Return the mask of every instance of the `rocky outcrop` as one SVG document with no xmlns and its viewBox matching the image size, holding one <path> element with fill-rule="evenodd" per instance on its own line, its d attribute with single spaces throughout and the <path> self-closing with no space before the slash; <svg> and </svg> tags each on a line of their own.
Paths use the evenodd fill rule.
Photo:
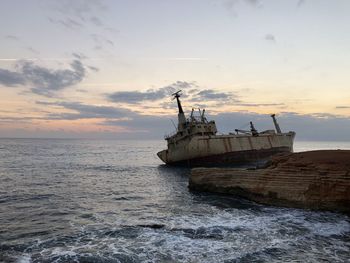
<svg viewBox="0 0 350 263">
<path fill-rule="evenodd" d="M 200 191 L 205 191 L 237 195 L 264 204 L 293 207 L 338 211 L 350 213 L 350 151 L 342 150 L 322 150 L 279 155 L 274 157 L 263 169 L 244 169 L 222 168 L 198 168 L 192 169 L 189 184 L 190 189 Z"/>
</svg>

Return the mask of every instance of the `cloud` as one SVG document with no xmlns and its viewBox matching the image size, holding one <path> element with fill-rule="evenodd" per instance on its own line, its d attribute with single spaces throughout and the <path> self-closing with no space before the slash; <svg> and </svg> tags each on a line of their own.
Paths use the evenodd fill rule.
<svg viewBox="0 0 350 263">
<path fill-rule="evenodd" d="M 170 120 L 176 121 L 176 118 L 173 118 L 173 116 L 164 116 L 148 115 L 144 115 L 136 114 L 132 118 L 117 120 L 107 120 L 101 123 L 101 125 L 114 126 L 123 127 L 130 131 L 134 132 L 134 138 L 139 138 L 141 137 L 136 134 L 140 134 L 142 137 L 140 138 L 158 139 L 163 139 L 164 135 L 170 133 L 174 128 Z"/>
<path fill-rule="evenodd" d="M 227 92 L 217 91 L 213 89 L 201 89 L 195 82 L 177 81 L 169 85 L 158 89 L 151 89 L 144 91 L 121 91 L 112 93 L 107 95 L 107 100 L 114 102 L 132 104 L 137 104 L 148 101 L 148 102 L 161 100 L 166 98 L 170 98 L 171 94 L 179 90 L 182 90 L 182 101 L 189 103 L 193 103 L 198 106 L 197 102 L 205 102 L 203 103 L 211 102 L 215 102 L 219 104 L 226 102 L 240 102 L 236 94 L 232 92 Z M 160 104 L 166 108 L 171 108 L 167 102 Z"/>
<path fill-rule="evenodd" d="M 35 54 L 40 54 L 40 52 L 32 47 L 29 46 L 25 48 L 27 49 L 27 50 Z"/>
<path fill-rule="evenodd" d="M 245 2 L 255 7 L 259 6 L 261 4 L 259 0 L 245 0 Z"/>
<path fill-rule="evenodd" d="M 86 21 L 86 16 L 90 16 L 90 14 L 95 12 L 96 11 L 101 11 L 106 10 L 106 6 L 102 0 L 73 0 L 75 1 L 67 0 L 54 1 L 50 0 L 52 1 L 48 1 L 48 3 L 51 7 L 54 10 L 59 13 L 63 15 L 69 15 L 74 16 L 78 18 L 82 21 Z"/>
<path fill-rule="evenodd" d="M 15 71 L 12 71 L 4 69 L 0 69 L 0 84 L 11 87 L 20 86 L 31 86 L 30 90 L 34 93 L 50 97 L 54 95 L 54 93 L 67 87 L 75 85 L 82 81 L 86 75 L 86 69 L 80 60 L 74 59 L 70 64 L 70 68 L 64 69 L 58 69 L 56 70 L 36 65 L 33 62 L 24 60 L 17 62 Z"/>
<path fill-rule="evenodd" d="M 94 41 L 95 45 L 95 47 L 101 47 L 98 49 L 102 49 L 105 44 L 107 44 L 111 46 L 114 46 L 114 42 L 101 35 L 97 34 L 90 34 L 91 39 Z"/>
<path fill-rule="evenodd" d="M 19 73 L 11 71 L 4 69 L 0 69 L 0 84 L 5 85 L 3 86 L 14 87 L 26 84 L 26 81 L 24 77 L 23 77 L 21 73 Z"/>
<path fill-rule="evenodd" d="M 86 93 L 89 91 L 85 89 L 77 89 L 74 91 L 82 93 Z"/>
<path fill-rule="evenodd" d="M 115 92 L 107 95 L 107 100 L 114 102 L 120 102 L 124 103 L 135 104 L 146 101 L 153 101 L 162 99 L 171 96 L 171 94 L 179 90 L 184 90 L 192 87 L 196 84 L 192 83 L 183 81 L 178 81 L 167 86 L 157 89 L 150 89 L 144 92 L 140 91 L 125 91 Z"/>
<path fill-rule="evenodd" d="M 223 106 L 259 107 L 273 107 L 281 109 L 286 107 L 285 103 L 251 103 L 243 101 L 237 92 L 229 91 L 222 91 L 214 89 L 203 89 L 194 82 L 178 81 L 174 83 L 158 89 L 151 89 L 144 91 L 121 91 L 109 94 L 106 95 L 107 99 L 112 102 L 129 104 L 132 105 L 136 104 L 146 110 L 150 108 L 150 104 L 149 103 L 157 101 L 151 107 L 153 110 L 157 109 L 161 111 L 175 108 L 176 104 L 170 102 L 171 94 L 179 90 L 182 90 L 182 94 L 181 99 L 183 106 L 188 107 L 213 108 L 213 112 L 219 112 Z M 143 102 L 150 102 L 144 106 Z"/>
<path fill-rule="evenodd" d="M 125 138 L 162 139 L 164 135 L 174 130 L 171 120 L 177 121 L 176 111 L 172 114 L 164 116 L 154 115 L 145 115 L 125 108 L 108 106 L 90 105 L 77 102 L 54 102 L 36 101 L 39 105 L 59 107 L 74 112 L 67 112 L 57 113 L 57 109 L 52 113 L 48 113 L 43 117 L 37 118 L 33 117 L 32 120 L 68 120 L 91 119 L 100 119 L 97 123 L 101 128 L 111 126 L 122 127 L 125 132 L 114 134 L 115 138 Z M 322 140 L 328 140 L 347 141 L 350 133 L 350 118 L 325 113 L 305 114 L 298 114 L 294 112 L 282 112 L 277 115 L 277 120 L 281 127 L 282 131 L 296 131 L 298 140 L 309 140 L 313 141 Z M 216 121 L 219 132 L 224 133 L 234 132 L 235 128 L 244 129 L 248 129 L 251 120 L 257 129 L 261 131 L 274 128 L 271 117 L 267 114 L 262 114 L 245 111 L 237 112 L 222 112 L 212 116 L 210 109 L 207 112 L 207 119 Z M 32 117 L 25 117 L 17 120 L 23 121 L 30 121 Z M 6 117 L 0 118 L 4 121 L 9 122 L 13 120 Z M 105 136 L 102 132 L 100 136 Z M 14 118 L 13 121 L 18 121 Z"/>
<path fill-rule="evenodd" d="M 71 69 L 53 70 L 38 66 L 31 62 L 26 61 L 21 63 L 19 66 L 19 70 L 27 81 L 34 86 L 31 90 L 34 93 L 47 96 L 51 96 L 53 92 L 57 91 L 76 84 L 82 81 L 85 76 L 86 72 L 84 67 L 80 60 L 73 60 L 70 64 Z"/>
<path fill-rule="evenodd" d="M 41 105 L 58 106 L 66 109 L 75 111 L 75 113 L 51 113 L 46 115 L 45 119 L 52 120 L 73 120 L 95 118 L 103 118 L 114 119 L 131 117 L 137 114 L 125 108 L 106 106 L 100 106 L 83 104 L 78 102 L 51 102 L 37 101 L 36 103 Z"/>
<path fill-rule="evenodd" d="M 239 16 L 238 15 L 237 10 L 240 3 L 244 3 L 247 4 L 252 7 L 256 8 L 260 8 L 263 6 L 261 2 L 258 0 L 227 0 L 223 2 L 224 7 L 235 17 Z"/>
<path fill-rule="evenodd" d="M 305 4 L 306 1 L 304 0 L 300 0 L 297 2 L 297 6 L 298 8 Z"/>
<path fill-rule="evenodd" d="M 40 54 L 40 52 L 32 47 L 26 44 L 25 41 L 21 40 L 18 36 L 12 35 L 6 35 L 4 38 L 4 39 L 14 41 L 21 44 L 25 45 L 25 47 L 24 48 L 29 51 L 33 53 L 34 54 Z"/>
<path fill-rule="evenodd" d="M 18 37 L 14 35 L 7 35 L 3 38 L 10 40 L 16 41 L 20 41 L 19 37 Z"/>
<path fill-rule="evenodd" d="M 108 95 L 108 99 L 111 101 L 116 102 L 122 102 L 126 103 L 133 104 L 139 103 L 145 101 L 152 101 L 159 100 L 165 97 L 166 95 L 166 90 L 162 89 L 157 89 L 159 90 L 148 90 L 144 92 L 136 91 L 126 91 L 116 92 Z M 169 96 L 172 91 L 171 91 L 167 93 L 168 95 Z"/>
<path fill-rule="evenodd" d="M 276 39 L 274 35 L 270 34 L 266 34 L 264 37 L 265 40 L 270 41 L 274 43 L 276 43 Z"/>
<path fill-rule="evenodd" d="M 75 112 L 50 113 L 40 119 L 45 120 L 66 120 L 95 119 L 100 119 L 100 126 L 116 126 L 125 128 L 129 133 L 132 132 L 132 135 L 128 134 L 121 135 L 125 137 L 135 136 L 135 134 L 142 134 L 148 138 L 163 138 L 164 134 L 171 131 L 172 128 L 170 119 L 173 117 L 176 122 L 176 116 L 169 116 L 145 115 L 120 107 L 104 106 L 90 105 L 77 102 L 55 102 L 37 101 L 36 104 L 47 106 L 52 106 L 74 111 Z"/>
<path fill-rule="evenodd" d="M 23 123 L 31 123 L 35 117 L 10 117 L 0 116 L 0 122 L 3 123 L 14 123 L 12 122 L 20 123 L 18 122 Z"/>
<path fill-rule="evenodd" d="M 247 107 L 262 107 L 279 106 L 285 106 L 285 104 L 283 103 L 237 103 L 239 104 L 235 104 L 235 105 Z"/>
<path fill-rule="evenodd" d="M 119 103 L 124 103 L 132 105 L 137 104 L 144 109 L 147 109 L 149 105 L 143 105 L 142 102 L 153 102 L 157 101 L 156 106 L 152 107 L 155 109 L 170 109 L 175 107 L 177 105 L 169 102 L 172 94 L 178 90 L 182 90 L 181 100 L 185 106 L 198 107 L 220 107 L 232 103 L 243 103 L 234 92 L 225 92 L 212 89 L 204 89 L 200 87 L 194 82 L 181 81 L 177 81 L 165 87 L 155 89 L 151 89 L 144 91 L 120 91 L 105 95 L 109 101 Z"/>
<path fill-rule="evenodd" d="M 62 26 L 67 29 L 76 31 L 90 38 L 93 42 L 93 49 L 98 50 L 102 50 L 105 48 L 109 48 L 114 47 L 114 42 L 112 41 L 111 32 L 113 35 L 118 31 L 107 25 L 104 20 L 105 13 L 108 9 L 103 0 L 62 0 L 58 1 L 52 0 L 48 0 L 44 2 L 54 13 L 50 14 L 48 17 L 49 22 L 56 25 Z M 90 32 L 92 28 L 97 32 Z"/>
<path fill-rule="evenodd" d="M 56 17 L 49 17 L 49 21 L 54 24 L 60 24 L 66 28 L 75 30 L 77 29 L 81 29 L 86 26 L 93 25 L 97 27 L 101 28 L 109 32 L 116 32 L 115 28 L 106 27 L 104 23 L 101 18 L 103 17 L 102 13 L 108 9 L 104 1 L 100 0 L 59 0 L 61 1 L 48 0 L 47 3 L 49 5 L 50 9 L 56 12 Z M 57 15 L 59 16 L 57 19 Z"/>
<path fill-rule="evenodd" d="M 83 54 L 81 53 L 74 53 L 76 52 L 72 53 L 72 56 L 79 60 L 83 60 L 88 58 Z"/>
<path fill-rule="evenodd" d="M 193 94 L 190 100 L 191 101 L 195 102 L 200 101 L 228 101 L 228 100 L 237 102 L 239 100 L 237 100 L 232 92 L 219 92 L 212 89 L 206 89 L 204 90 L 200 90 Z"/>
<path fill-rule="evenodd" d="M 40 54 L 40 52 L 34 48 L 26 44 L 25 41 L 21 40 L 18 36 L 12 35 L 6 35 L 4 38 L 4 39 L 9 40 L 25 45 L 25 47 L 24 48 L 29 51 L 33 53 L 34 54 Z"/>
<path fill-rule="evenodd" d="M 51 17 L 48 17 L 49 21 L 53 24 L 57 24 L 62 25 L 68 29 L 75 30 L 83 27 L 83 24 L 74 19 L 69 17 L 67 18 L 60 19 L 56 19 Z"/>
<path fill-rule="evenodd" d="M 91 70 L 97 72 L 99 71 L 99 68 L 92 66 L 86 66 Z"/>
<path fill-rule="evenodd" d="M 350 109 L 350 106 L 337 106 L 334 108 L 339 109 Z"/>
<path fill-rule="evenodd" d="M 327 118 L 318 117 L 311 114 L 299 114 L 292 112 L 279 113 L 277 119 L 283 132 L 295 131 L 297 135 L 297 140 L 308 140 L 312 141 L 325 140 L 347 141 L 350 133 L 350 118 L 332 115 Z M 142 138 L 160 139 L 166 134 L 172 131 L 173 127 L 170 121 L 172 119 L 176 122 L 176 113 L 168 116 L 153 116 L 136 114 L 132 117 L 126 120 L 107 120 L 100 125 L 122 126 L 130 130 L 142 131 Z M 249 123 L 251 120 L 260 132 L 268 129 L 275 129 L 271 117 L 267 114 L 261 114 L 250 112 L 234 112 L 220 113 L 214 116 L 210 114 L 210 109 L 207 113 L 207 119 L 216 121 L 219 132 L 224 133 L 234 132 L 236 128 L 245 129 L 249 129 Z M 137 132 L 132 135 L 137 138 Z"/>
<path fill-rule="evenodd" d="M 97 17 L 96 16 L 92 16 L 91 18 L 90 16 L 90 20 L 95 26 L 99 27 L 103 26 L 103 24 L 101 20 Z"/>
</svg>

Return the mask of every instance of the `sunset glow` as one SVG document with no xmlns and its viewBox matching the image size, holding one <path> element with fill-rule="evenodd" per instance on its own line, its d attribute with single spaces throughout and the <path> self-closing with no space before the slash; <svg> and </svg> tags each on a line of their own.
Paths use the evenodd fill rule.
<svg viewBox="0 0 350 263">
<path fill-rule="evenodd" d="M 117 138 L 126 137 L 160 138 L 173 129 L 170 119 L 176 117 L 176 104 L 171 99 L 171 93 L 177 90 L 183 90 L 183 104 L 188 114 L 192 108 L 206 108 L 209 115 L 216 116 L 219 121 L 222 114 L 233 114 L 232 121 L 222 123 L 223 129 L 230 129 L 243 125 L 234 117 L 238 114 L 258 121 L 272 113 L 277 113 L 284 128 L 298 130 L 302 139 L 305 126 L 302 120 L 309 120 L 310 126 L 320 122 L 320 128 L 315 130 L 324 138 L 346 140 L 350 131 L 349 48 L 350 44 L 349 17 L 350 1 L 302 1 L 298 0 L 276 1 L 221 0 L 217 1 L 107 1 L 66 1 L 17 0 L 0 2 L 2 12 L 0 35 L 0 86 L 1 92 L 0 137 L 113 137 Z M 329 132 L 336 127 L 342 127 L 343 133 L 335 135 Z"/>
</svg>

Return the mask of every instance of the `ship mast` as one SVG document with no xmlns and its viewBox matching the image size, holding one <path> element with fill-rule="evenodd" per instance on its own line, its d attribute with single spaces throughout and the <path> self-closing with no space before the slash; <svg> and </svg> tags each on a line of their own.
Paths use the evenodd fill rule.
<svg viewBox="0 0 350 263">
<path fill-rule="evenodd" d="M 182 130 L 184 127 L 186 123 L 186 119 L 183 111 L 181 103 L 179 97 L 180 99 L 181 93 L 180 95 L 181 90 L 180 90 L 176 92 L 171 95 L 174 96 L 174 100 L 176 97 L 178 108 L 178 130 Z"/>
<path fill-rule="evenodd" d="M 278 123 L 277 122 L 276 117 L 275 119 L 275 114 L 272 114 L 271 116 L 273 120 L 276 131 L 278 134 L 282 133 L 282 132 Z"/>
</svg>

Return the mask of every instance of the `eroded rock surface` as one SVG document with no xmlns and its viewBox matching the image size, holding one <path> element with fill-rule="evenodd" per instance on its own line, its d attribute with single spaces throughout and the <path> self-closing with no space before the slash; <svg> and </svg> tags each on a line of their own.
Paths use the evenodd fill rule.
<svg viewBox="0 0 350 263">
<path fill-rule="evenodd" d="M 256 169 L 210 168 L 198 168 L 192 169 L 189 185 L 190 189 L 200 191 L 205 191 L 231 194 L 243 197 L 260 203 L 273 205 L 306 208 L 337 211 L 350 213 L 350 151 L 344 150 L 322 150 L 280 155 L 273 158 L 264 169 Z"/>
</svg>

